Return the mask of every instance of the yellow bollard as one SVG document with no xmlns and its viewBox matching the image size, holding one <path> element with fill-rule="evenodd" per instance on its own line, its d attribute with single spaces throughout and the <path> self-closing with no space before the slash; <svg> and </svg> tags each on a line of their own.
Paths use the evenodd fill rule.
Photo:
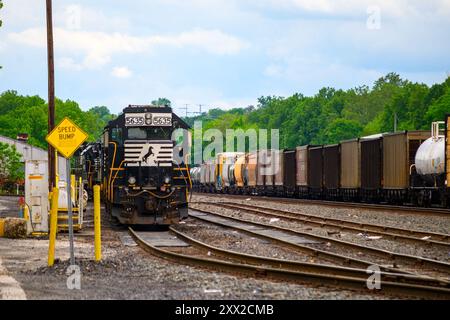
<svg viewBox="0 0 450 320">
<path fill-rule="evenodd" d="M 100 214 L 101 216 L 100 209 L 100 186 L 96 185 L 94 187 L 94 228 L 95 238 L 94 242 L 95 248 L 95 261 L 100 261 L 101 259 L 101 223 Z"/>
<path fill-rule="evenodd" d="M 83 191 L 84 189 L 82 177 L 79 177 L 79 182 L 78 187 L 79 185 L 78 191 Z M 81 192 L 81 194 L 78 194 L 78 200 L 80 204 L 83 198 L 83 193 Z M 81 189 L 80 188 L 80 186 L 82 186 Z"/>
<path fill-rule="evenodd" d="M 49 245 L 48 258 L 48 265 L 49 267 L 53 266 L 54 262 L 55 251 L 56 233 L 57 233 L 58 205 L 59 189 L 57 188 L 53 188 L 52 196 L 51 200 L 50 221 Z"/>
<path fill-rule="evenodd" d="M 75 198 L 76 200 L 76 179 L 75 175 L 71 175 L 70 177 L 71 181 L 71 196 L 72 202 Z"/>
<path fill-rule="evenodd" d="M 27 204 L 25 204 L 24 207 L 24 211 L 23 216 L 26 221 L 30 220 L 29 219 L 29 209 Z"/>
</svg>

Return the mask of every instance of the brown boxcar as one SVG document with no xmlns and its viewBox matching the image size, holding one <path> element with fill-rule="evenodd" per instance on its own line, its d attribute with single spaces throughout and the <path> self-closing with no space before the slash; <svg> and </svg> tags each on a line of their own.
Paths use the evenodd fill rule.
<svg viewBox="0 0 450 320">
<path fill-rule="evenodd" d="M 383 142 L 382 135 L 376 135 L 372 137 L 362 138 L 360 141 L 361 167 L 361 195 L 364 200 L 369 201 L 375 201 L 379 200 L 382 186 L 383 168 L 382 146 Z"/>
<path fill-rule="evenodd" d="M 265 173 L 265 164 L 267 160 L 266 158 L 267 151 L 263 150 L 259 150 L 257 153 L 257 157 L 256 178 L 256 186 L 257 192 L 260 194 L 264 194 L 266 176 Z"/>
<path fill-rule="evenodd" d="M 318 147 L 313 147 L 309 148 L 308 157 L 308 172 L 309 186 L 310 196 L 316 198 L 322 196 L 323 180 L 323 145 Z"/>
<path fill-rule="evenodd" d="M 356 199 L 359 193 L 359 189 L 361 185 L 360 153 L 360 148 L 359 139 L 352 139 L 354 140 L 342 141 L 341 144 L 341 175 L 340 173 L 341 194 L 344 200 L 349 200 Z"/>
<path fill-rule="evenodd" d="M 340 178 L 340 148 L 339 143 L 335 145 L 328 145 L 323 147 L 323 182 L 324 194 L 327 198 L 334 199 L 339 198 Z"/>
<path fill-rule="evenodd" d="M 296 150 L 285 150 L 283 158 L 283 178 L 284 194 L 288 196 L 292 196 L 295 192 L 296 188 L 296 174 L 295 176 L 296 168 Z"/>
<path fill-rule="evenodd" d="M 275 192 L 275 177 L 276 173 L 280 170 L 280 166 L 279 161 L 277 155 L 278 152 L 274 150 L 266 150 L 265 153 L 265 157 L 266 161 L 263 167 L 265 170 L 265 193 L 269 195 L 273 195 Z"/>
<path fill-rule="evenodd" d="M 285 172 L 284 163 L 284 150 L 279 150 L 274 152 L 274 156 L 277 157 L 279 168 L 280 169 L 276 171 L 274 184 L 275 184 L 276 187 L 281 187 L 282 189 L 284 182 L 284 170 Z"/>
<path fill-rule="evenodd" d="M 445 132 L 445 136 L 446 140 L 445 145 L 445 158 L 446 156 L 445 163 L 445 167 L 446 187 L 450 189 L 450 114 L 447 114 L 445 120 L 445 127 L 446 125 Z M 448 193 L 450 190 L 447 190 Z"/>
<path fill-rule="evenodd" d="M 405 131 L 393 133 L 383 135 L 383 187 L 386 199 L 393 202 L 397 202 L 401 203 L 407 200 L 407 191 L 410 185 L 410 168 L 415 162 L 415 155 L 420 145 L 431 136 L 430 131 Z"/>
<path fill-rule="evenodd" d="M 307 197 L 309 193 L 308 186 L 309 188 L 309 181 L 308 158 L 308 153 L 309 149 L 314 146 L 305 145 L 307 146 L 301 146 L 296 148 L 296 181 L 297 193 L 299 197 Z"/>
</svg>

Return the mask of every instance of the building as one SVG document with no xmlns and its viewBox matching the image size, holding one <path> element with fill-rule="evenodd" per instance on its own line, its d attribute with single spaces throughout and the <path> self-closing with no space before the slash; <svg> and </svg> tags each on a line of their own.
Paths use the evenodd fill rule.
<svg viewBox="0 0 450 320">
<path fill-rule="evenodd" d="M 47 150 L 27 144 L 23 141 L 12 139 L 8 137 L 2 136 L 0 134 L 0 142 L 9 144 L 15 146 L 17 151 L 22 157 L 21 161 L 24 163 L 28 160 L 48 160 L 48 154 Z M 58 169 L 59 179 L 66 182 L 66 168 L 65 164 L 66 158 L 59 156 L 58 159 Z"/>
</svg>

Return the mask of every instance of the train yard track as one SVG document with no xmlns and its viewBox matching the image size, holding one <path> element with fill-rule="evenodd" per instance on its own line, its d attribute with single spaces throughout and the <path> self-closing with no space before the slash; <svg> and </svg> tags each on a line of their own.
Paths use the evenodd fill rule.
<svg viewBox="0 0 450 320">
<path fill-rule="evenodd" d="M 321 250 L 309 245 L 294 243 L 279 238 L 275 236 L 266 236 L 269 240 L 281 242 L 317 256 L 331 260 L 338 263 L 344 263 L 345 265 L 366 268 L 371 265 L 377 264 L 379 265 L 388 264 L 393 267 L 383 267 L 386 272 L 409 272 L 403 270 L 410 267 L 415 271 L 419 265 L 423 272 L 429 272 L 434 275 L 439 272 L 439 276 L 447 278 L 450 271 L 450 264 L 445 262 L 417 256 L 397 253 L 381 249 L 379 249 L 329 237 L 322 236 L 308 232 L 300 231 L 287 228 L 240 218 L 232 217 L 196 207 L 195 210 L 206 215 L 219 218 L 219 220 L 209 219 L 207 217 L 199 215 L 190 215 L 197 219 L 232 228 L 261 237 L 265 235 L 256 230 L 252 230 L 252 228 L 260 228 L 272 230 L 286 234 L 303 237 L 316 240 L 321 243 L 328 243 L 333 244 L 336 248 L 340 247 L 339 252 L 346 252 L 350 250 L 354 252 L 365 253 L 373 257 L 368 261 L 363 260 L 327 250 Z M 233 226 L 229 221 L 239 224 Z M 381 259 L 383 263 L 373 261 L 378 261 Z M 401 270 L 397 267 L 401 265 Z M 428 270 L 423 270 L 423 268 L 428 268 Z"/>
<path fill-rule="evenodd" d="M 380 235 L 388 238 L 405 240 L 414 243 L 424 245 L 432 245 L 441 247 L 446 249 L 450 249 L 450 235 L 441 233 L 429 232 L 403 228 L 392 227 L 384 225 L 356 222 L 344 219 L 329 218 L 298 212 L 294 212 L 253 205 L 229 203 L 230 202 L 221 202 L 216 204 L 226 208 L 240 210 L 254 214 L 278 218 L 301 223 L 306 225 L 310 225 L 322 227 L 326 227 L 355 232 L 369 234 Z M 198 202 L 200 204 L 216 205 L 214 203 Z"/>
<path fill-rule="evenodd" d="M 314 205 L 341 208 L 365 209 L 377 211 L 389 211 L 393 213 L 423 214 L 429 215 L 450 217 L 450 209 L 431 207 L 424 207 L 404 206 L 384 204 L 353 202 L 334 201 L 292 198 L 280 197 L 257 196 L 255 199 L 273 202 L 290 204 Z M 198 193 L 199 195 L 216 196 L 225 196 L 230 199 L 234 198 L 239 199 L 246 199 L 251 195 L 222 194 L 218 193 Z"/>
<path fill-rule="evenodd" d="M 151 254 L 180 263 L 222 271 L 242 274 L 259 277 L 267 277 L 275 280 L 290 281 L 298 281 L 303 283 L 335 286 L 368 291 L 367 282 L 368 275 L 366 270 L 361 269 L 319 264 L 277 259 L 247 254 L 215 247 L 193 238 L 171 227 L 170 232 L 193 246 L 200 251 L 204 251 L 206 256 L 185 254 L 154 246 L 144 240 L 133 229 L 129 229 L 131 235 L 142 248 Z M 380 292 L 418 297 L 427 297 L 445 299 L 450 297 L 450 283 L 433 278 L 392 272 L 380 272 Z"/>
</svg>

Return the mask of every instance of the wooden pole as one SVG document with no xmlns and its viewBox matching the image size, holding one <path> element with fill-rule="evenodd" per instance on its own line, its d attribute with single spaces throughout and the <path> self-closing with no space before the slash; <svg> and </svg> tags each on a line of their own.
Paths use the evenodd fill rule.
<svg viewBox="0 0 450 320">
<path fill-rule="evenodd" d="M 48 78 L 48 134 L 52 131 L 55 126 L 55 96 L 54 73 L 54 60 L 53 39 L 52 6 L 52 0 L 46 0 L 47 35 Z M 55 151 L 52 146 L 48 143 L 48 154 L 49 190 L 50 192 L 56 185 L 56 178 Z"/>
</svg>

